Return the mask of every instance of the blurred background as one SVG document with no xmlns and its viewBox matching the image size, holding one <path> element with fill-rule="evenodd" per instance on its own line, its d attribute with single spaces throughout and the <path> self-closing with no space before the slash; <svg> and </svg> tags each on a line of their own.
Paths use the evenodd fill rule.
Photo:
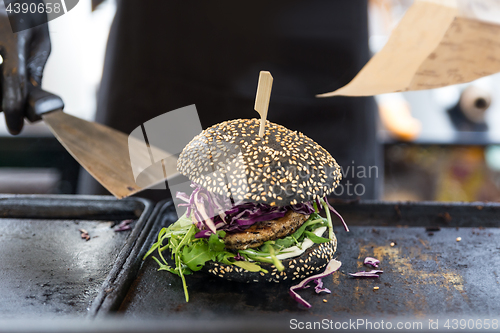
<svg viewBox="0 0 500 333">
<path fill-rule="evenodd" d="M 380 122 L 378 139 L 384 148 L 384 169 L 383 200 L 500 201 L 500 75 L 494 75 L 471 83 L 432 90 L 377 96 Z M 96 98 L 102 73 L 107 37 L 116 9 L 115 0 L 108 0 L 96 6 L 96 1 L 80 0 L 79 5 L 59 19 L 48 22 L 52 44 L 52 52 L 44 72 L 43 86 L 45 90 L 56 92 L 64 99 L 66 112 L 88 120 L 95 119 Z M 0 117 L 0 193 L 78 193 L 80 168 L 42 123 L 26 126 L 21 135 L 14 137 L 7 133 L 3 117 Z M 369 28 L 369 46 L 372 53 L 379 51 L 384 45 L 392 30 L 414 1 L 408 0 L 370 0 L 368 8 Z"/>
<path fill-rule="evenodd" d="M 500 201 L 500 74 L 495 74 L 470 83 L 429 90 L 408 92 L 376 96 L 381 122 L 380 139 L 384 146 L 384 181 L 383 200 L 405 200 L 418 201 L 425 200 L 448 201 Z M 374 54 L 383 47 L 390 33 L 414 1 L 408 0 L 370 0 L 369 7 L 370 50 Z"/>
</svg>

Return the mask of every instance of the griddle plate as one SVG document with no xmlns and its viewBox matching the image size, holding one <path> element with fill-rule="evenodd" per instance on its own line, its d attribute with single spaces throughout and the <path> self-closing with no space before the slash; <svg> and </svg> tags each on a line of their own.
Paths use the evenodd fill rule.
<svg viewBox="0 0 500 333">
<path fill-rule="evenodd" d="M 292 318 L 342 318 L 366 316 L 428 316 L 458 315 L 475 316 L 487 316 L 500 313 L 500 268 L 500 229 L 493 227 L 455 227 L 462 224 L 463 220 L 471 221 L 471 216 L 487 225 L 498 225 L 499 215 L 491 212 L 500 208 L 496 204 L 486 209 L 478 208 L 474 205 L 443 205 L 431 204 L 431 208 L 425 210 L 425 204 L 401 204 L 396 208 L 390 204 L 360 204 L 347 207 L 351 231 L 347 234 L 337 222 L 336 233 L 339 241 L 338 258 L 343 264 L 339 272 L 325 280 L 326 287 L 332 289 L 332 294 L 315 294 L 312 287 L 299 293 L 314 306 L 309 310 L 299 305 L 288 296 L 288 284 L 245 284 L 233 283 L 199 273 L 186 277 L 191 299 L 189 303 L 185 302 L 180 278 L 164 271 L 158 272 L 156 263 L 149 257 L 119 311 L 127 318 L 195 319 L 232 320 L 238 318 L 268 318 L 288 320 Z M 381 260 L 380 268 L 385 272 L 377 279 L 357 279 L 349 277 L 348 273 L 371 269 L 363 265 L 363 259 L 367 256 L 373 256 Z M 398 222 L 412 223 L 406 217 L 407 208 L 414 214 L 422 213 L 420 218 L 415 218 L 417 226 L 398 226 Z M 168 224 L 172 218 L 165 210 L 158 220 L 154 235 L 162 225 Z M 434 230 L 440 229 L 432 234 L 423 227 L 425 218 Z M 371 226 L 360 226 L 365 223 L 364 216 L 369 216 Z M 338 206 L 338 210 L 341 214 L 344 207 Z M 432 212 L 432 218 L 423 215 Z M 353 211 L 359 211 L 358 219 Z M 454 214 L 455 208 L 460 214 Z"/>
</svg>

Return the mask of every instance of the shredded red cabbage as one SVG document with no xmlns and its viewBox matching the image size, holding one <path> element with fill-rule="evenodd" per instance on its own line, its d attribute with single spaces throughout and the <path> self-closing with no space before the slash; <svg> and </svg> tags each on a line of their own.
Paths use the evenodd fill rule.
<svg viewBox="0 0 500 333">
<path fill-rule="evenodd" d="M 237 254 L 233 259 L 237 261 L 245 261 L 245 257 L 241 256 L 242 255 L 238 252 Z"/>
<path fill-rule="evenodd" d="M 310 309 L 311 305 L 307 302 L 295 291 L 307 288 L 307 284 L 312 281 L 316 281 L 319 280 L 319 282 L 315 288 L 317 293 L 320 293 L 317 291 L 324 291 L 329 289 L 323 288 L 322 290 L 323 284 L 321 279 L 333 273 L 338 270 L 341 266 L 341 262 L 334 259 L 332 259 L 328 264 L 324 272 L 316 275 L 311 276 L 307 278 L 302 281 L 297 285 L 293 286 L 289 289 L 289 293 L 291 297 L 301 304 Z"/>
<path fill-rule="evenodd" d="M 190 186 L 194 189 L 190 196 L 182 192 L 177 192 L 176 197 L 185 202 L 178 205 L 187 207 L 187 216 L 191 217 L 194 223 L 200 231 L 194 236 L 197 238 L 207 238 L 219 230 L 223 230 L 230 233 L 234 233 L 243 231 L 258 222 L 280 218 L 284 216 L 289 210 L 306 215 L 313 213 L 315 210 L 312 202 L 307 202 L 286 206 L 272 206 L 262 203 L 246 202 L 242 201 L 233 203 L 230 198 L 210 192 L 198 184 L 193 182 Z M 330 210 L 339 217 L 343 224 L 346 231 L 349 231 L 348 227 L 340 214 L 325 200 Z M 322 207 L 318 199 L 316 199 L 317 207 Z"/>
<path fill-rule="evenodd" d="M 134 221 L 130 219 L 128 220 L 124 220 L 113 230 L 116 232 L 118 232 L 130 230 L 133 228 L 129 225 Z"/>
<path fill-rule="evenodd" d="M 211 234 L 215 233 L 219 230 L 223 230 L 230 233 L 239 232 L 246 229 L 257 222 L 276 219 L 284 216 L 290 210 L 306 215 L 314 212 L 314 208 L 313 204 L 309 202 L 286 206 L 278 207 L 260 203 L 246 202 L 232 203 L 228 197 L 223 196 L 212 193 L 195 183 L 191 183 L 193 190 L 191 196 L 181 192 L 177 193 L 176 197 L 186 202 L 178 205 L 187 207 L 187 216 L 194 216 L 193 220 L 200 232 L 195 235 L 196 238 L 208 238 Z"/>
<path fill-rule="evenodd" d="M 346 223 L 341 215 L 330 205 L 329 201 L 325 199 L 325 201 L 331 211 L 340 219 L 343 224 L 344 228 L 348 233 L 349 231 L 349 229 Z"/>
<path fill-rule="evenodd" d="M 379 274 L 384 272 L 381 270 L 372 270 L 370 271 L 364 271 L 353 273 L 349 273 L 350 276 L 357 277 L 378 278 L 379 277 L 378 273 Z"/>
<path fill-rule="evenodd" d="M 315 292 L 318 294 L 322 292 L 331 293 L 331 292 L 332 291 L 327 288 L 323 288 L 323 282 L 321 278 L 316 278 L 318 279 L 313 280 L 316 284 L 315 288 Z M 304 287 L 304 289 L 309 288 L 309 285 L 308 285 Z"/>
<path fill-rule="evenodd" d="M 323 286 L 323 282 L 321 278 L 319 278 L 313 281 L 316 283 L 315 289 L 315 292 L 318 294 L 322 292 L 325 292 L 330 294 L 331 292 L 332 291 L 327 288 L 324 288 Z"/>
<path fill-rule="evenodd" d="M 363 262 L 365 265 L 369 265 L 373 267 L 378 268 L 379 263 L 380 265 L 380 260 L 377 259 L 372 257 L 366 257 Z"/>
</svg>

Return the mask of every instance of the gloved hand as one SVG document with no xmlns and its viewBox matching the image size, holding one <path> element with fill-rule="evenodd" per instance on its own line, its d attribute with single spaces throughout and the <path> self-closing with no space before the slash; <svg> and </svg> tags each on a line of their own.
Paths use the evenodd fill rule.
<svg viewBox="0 0 500 333">
<path fill-rule="evenodd" d="M 41 85 L 43 70 L 51 49 L 48 27 L 47 23 L 36 26 L 32 28 L 13 33 L 3 0 L 0 3 L 0 53 L 3 58 L 3 63 L 1 67 L 1 103 L 9 132 L 14 135 L 18 134 L 22 129 L 26 114 L 27 102 L 29 91 L 29 83 L 36 87 Z M 33 26 L 32 22 L 46 21 L 46 15 L 43 11 L 42 13 L 28 13 L 18 17 L 13 20 L 14 24 L 21 22 L 23 26 Z M 37 5 L 43 2 L 42 0 L 28 0 L 23 2 L 28 4 L 33 3 Z M 5 1 L 6 4 L 12 1 Z"/>
</svg>

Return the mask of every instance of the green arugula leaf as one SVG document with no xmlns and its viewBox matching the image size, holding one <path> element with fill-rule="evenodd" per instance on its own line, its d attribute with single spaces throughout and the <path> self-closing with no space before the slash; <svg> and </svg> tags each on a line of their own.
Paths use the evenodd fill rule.
<svg viewBox="0 0 500 333">
<path fill-rule="evenodd" d="M 221 253 L 217 253 L 214 260 L 212 261 L 216 261 L 227 265 L 230 265 L 234 263 L 234 261 L 231 261 L 228 259 L 236 257 L 234 256 L 236 255 L 232 253 L 227 251 L 225 251 Z"/>
<path fill-rule="evenodd" d="M 324 219 L 318 212 L 314 212 L 309 216 L 308 221 L 320 219 Z"/>
<path fill-rule="evenodd" d="M 153 256 L 152 258 L 157 262 L 160 267 L 158 270 L 165 270 L 175 274 L 177 274 L 174 269 L 173 269 L 169 266 L 160 262 L 160 260 Z"/>
<path fill-rule="evenodd" d="M 152 245 L 152 246 L 144 256 L 143 259 L 144 260 L 156 249 L 162 245 L 163 237 L 163 236 L 167 231 L 167 229 L 166 228 L 162 228 L 159 233 L 158 235 L 157 242 Z"/>
<path fill-rule="evenodd" d="M 276 245 L 281 249 L 287 248 L 297 243 L 295 239 L 291 236 L 287 236 L 287 237 L 281 239 L 277 239 L 275 242 Z"/>
<path fill-rule="evenodd" d="M 284 269 L 284 267 L 280 260 L 276 257 L 274 249 L 272 245 L 275 242 L 273 242 L 269 244 L 270 255 L 273 262 L 278 271 L 283 271 Z"/>
<path fill-rule="evenodd" d="M 208 242 L 210 250 L 214 252 L 219 252 L 224 251 L 225 245 L 225 244 L 221 238 L 219 238 L 219 233 L 215 234 L 212 234 L 209 238 Z"/>
<path fill-rule="evenodd" d="M 197 242 L 191 245 L 185 246 L 180 254 L 180 258 L 181 262 L 191 269 L 193 271 L 198 271 L 203 267 L 205 263 L 213 258 L 213 252 L 209 250 L 209 246 L 208 243 L 202 242 Z"/>
<path fill-rule="evenodd" d="M 266 241 L 265 243 L 258 248 L 259 252 L 260 252 L 267 255 L 267 257 L 270 253 L 272 245 L 274 245 L 275 242 L 273 241 Z"/>
<path fill-rule="evenodd" d="M 310 219 L 305 222 L 292 236 L 299 241 L 301 240 L 301 237 L 304 232 L 306 229 L 308 227 L 315 224 L 322 223 L 323 223 L 323 218 L 320 217 L 319 219 Z"/>
<path fill-rule="evenodd" d="M 327 222 L 329 233 L 329 239 L 332 240 L 333 240 L 333 226 L 330 211 L 329 207 L 328 207 L 326 202 L 322 199 L 320 197 L 320 201 L 323 206 L 326 213 L 327 218 Z"/>
<path fill-rule="evenodd" d="M 178 274 L 181 278 L 183 286 L 186 302 L 190 301 L 189 300 L 189 296 L 185 279 L 183 268 L 181 262 L 180 256 L 177 254 L 175 257 L 176 267 L 177 265 L 176 269 L 178 272 Z"/>
<path fill-rule="evenodd" d="M 248 271 L 253 272 L 257 272 L 261 271 L 261 267 L 255 263 L 254 262 L 244 261 L 236 261 L 231 263 L 234 265 L 240 267 Z"/>
<path fill-rule="evenodd" d="M 180 243 L 175 247 L 175 252 L 178 253 L 181 247 L 194 239 L 194 236 L 196 232 L 196 227 L 192 224 L 188 231 L 182 239 Z"/>
<path fill-rule="evenodd" d="M 179 220 L 174 223 L 175 227 L 183 228 L 184 227 L 189 227 L 194 224 L 191 218 L 187 217 L 186 213 L 179 218 Z"/>
<path fill-rule="evenodd" d="M 329 239 L 327 238 L 322 237 L 318 236 L 312 232 L 308 231 L 305 231 L 305 233 L 309 239 L 311 239 L 314 243 L 318 244 L 321 243 L 325 243 L 329 242 Z"/>
<path fill-rule="evenodd" d="M 180 240 L 178 236 L 176 235 L 172 235 L 169 239 L 169 244 L 168 248 L 172 249 L 173 250 L 177 248 L 179 244 Z"/>
<path fill-rule="evenodd" d="M 261 262 L 273 263 L 272 259 L 267 258 L 265 258 L 269 256 L 269 253 L 265 253 L 257 252 L 253 250 L 248 249 L 246 250 L 239 250 L 238 252 L 246 258 L 254 261 Z"/>
</svg>

